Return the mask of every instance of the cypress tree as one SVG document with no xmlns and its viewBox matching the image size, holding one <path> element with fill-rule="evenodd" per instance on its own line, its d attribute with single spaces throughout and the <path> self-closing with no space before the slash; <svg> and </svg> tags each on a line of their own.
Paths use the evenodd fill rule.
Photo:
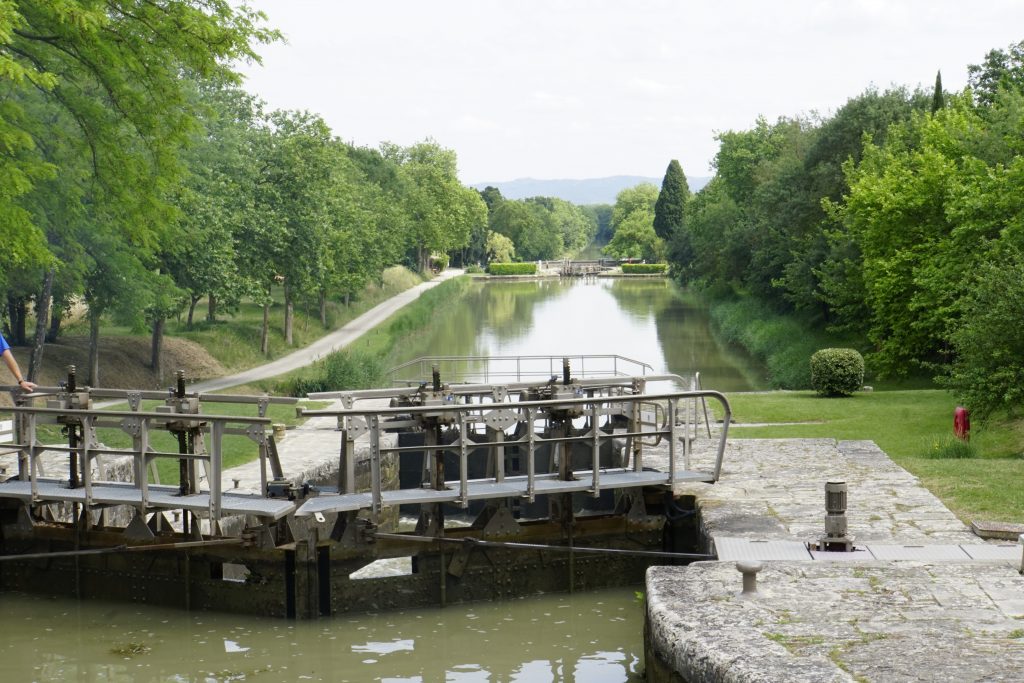
<svg viewBox="0 0 1024 683">
<path fill-rule="evenodd" d="M 935 85 L 931 108 L 933 114 L 937 111 L 944 108 L 944 97 L 941 79 L 941 71 L 938 71 L 936 76 Z"/>
<path fill-rule="evenodd" d="M 674 159 L 669 163 L 655 207 L 655 214 L 653 226 L 657 235 L 665 240 L 669 240 L 672 234 L 684 224 L 685 204 L 690 194 L 687 181 L 679 162 Z"/>
</svg>

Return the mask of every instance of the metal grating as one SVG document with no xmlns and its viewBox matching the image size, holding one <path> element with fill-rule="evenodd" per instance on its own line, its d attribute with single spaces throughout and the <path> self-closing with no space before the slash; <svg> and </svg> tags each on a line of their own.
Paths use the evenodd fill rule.
<svg viewBox="0 0 1024 683">
<path fill-rule="evenodd" d="M 868 547 L 855 547 L 851 552 L 831 552 L 812 550 L 810 552 L 812 559 L 827 562 L 845 562 L 868 561 L 877 559 Z"/>
<path fill-rule="evenodd" d="M 1022 558 L 1022 549 L 1020 545 L 1016 544 L 1001 544 L 997 545 L 983 544 L 977 544 L 975 545 L 960 545 L 961 549 L 971 558 L 977 560 L 1005 560 L 1013 562 L 1020 562 Z"/>
<path fill-rule="evenodd" d="M 723 561 L 736 560 L 811 560 L 811 556 L 805 544 L 798 541 L 774 540 L 758 540 L 741 538 L 715 537 L 714 543 L 718 559 Z"/>
<path fill-rule="evenodd" d="M 970 556 L 957 545 L 870 545 L 869 550 L 878 560 L 930 561 L 945 561 L 970 560 Z"/>
</svg>

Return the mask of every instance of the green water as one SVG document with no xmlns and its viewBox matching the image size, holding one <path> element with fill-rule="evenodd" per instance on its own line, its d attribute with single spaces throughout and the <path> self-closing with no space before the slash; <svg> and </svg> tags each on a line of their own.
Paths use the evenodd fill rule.
<svg viewBox="0 0 1024 683">
<path fill-rule="evenodd" d="M 302 622 L 262 619 L 210 613 L 192 613 L 138 605 L 75 601 L 6 594 L 0 596 L 0 681 L 113 681 L 281 681 L 490 682 L 540 682 L 544 681 L 619 682 L 638 680 L 642 667 L 642 607 L 632 590 L 620 589 L 573 595 L 554 595 L 509 601 Z"/>
<path fill-rule="evenodd" d="M 620 355 L 650 364 L 656 373 L 669 373 L 687 376 L 699 371 L 703 388 L 725 391 L 740 391 L 767 388 L 763 370 L 744 352 L 722 346 L 712 335 L 706 309 L 682 295 L 674 284 L 663 278 L 645 279 L 606 278 L 592 279 L 517 281 L 478 281 L 459 304 L 437 314 L 434 324 L 402 352 L 395 364 L 421 356 Z"/>
</svg>

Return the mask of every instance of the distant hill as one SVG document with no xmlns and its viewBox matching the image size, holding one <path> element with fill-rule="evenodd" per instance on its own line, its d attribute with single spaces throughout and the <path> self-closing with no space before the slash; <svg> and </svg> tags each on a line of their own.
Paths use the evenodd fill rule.
<svg viewBox="0 0 1024 683">
<path fill-rule="evenodd" d="M 662 177 L 626 176 L 613 176 L 612 177 L 585 179 L 544 179 L 522 178 L 510 181 L 496 181 L 475 183 L 470 186 L 481 191 L 488 186 L 497 187 L 506 199 L 519 199 L 538 196 L 557 197 L 576 204 L 613 204 L 619 191 L 643 183 L 648 183 L 661 187 Z M 709 182 L 710 177 L 686 177 L 691 192 L 697 192 Z"/>
</svg>

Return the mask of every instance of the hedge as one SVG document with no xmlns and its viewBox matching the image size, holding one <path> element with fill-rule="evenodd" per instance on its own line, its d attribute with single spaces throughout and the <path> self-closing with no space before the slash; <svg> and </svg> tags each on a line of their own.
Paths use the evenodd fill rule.
<svg viewBox="0 0 1024 683">
<path fill-rule="evenodd" d="M 536 263 L 531 262 L 527 263 L 493 263 L 488 265 L 488 273 L 492 275 L 534 275 L 537 271 Z"/>
<path fill-rule="evenodd" d="M 646 264 L 633 264 L 627 263 L 622 265 L 622 272 L 625 274 L 663 274 L 667 272 L 668 265 L 664 263 Z"/>
</svg>

